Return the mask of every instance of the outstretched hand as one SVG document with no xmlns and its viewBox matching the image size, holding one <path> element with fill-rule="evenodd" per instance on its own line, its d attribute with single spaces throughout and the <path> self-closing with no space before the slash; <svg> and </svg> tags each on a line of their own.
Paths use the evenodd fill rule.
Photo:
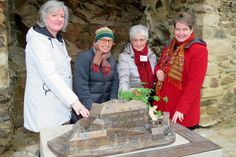
<svg viewBox="0 0 236 157">
<path fill-rule="evenodd" d="M 184 114 L 180 112 L 176 111 L 172 119 L 172 122 L 176 123 L 179 118 L 180 123 L 181 122 L 182 122 L 184 118 Z"/>
<path fill-rule="evenodd" d="M 88 110 L 83 106 L 85 105 L 82 105 L 79 101 L 78 99 L 77 101 L 72 104 L 72 107 L 77 115 L 80 115 L 80 113 L 83 117 L 88 118 L 90 114 Z"/>
</svg>

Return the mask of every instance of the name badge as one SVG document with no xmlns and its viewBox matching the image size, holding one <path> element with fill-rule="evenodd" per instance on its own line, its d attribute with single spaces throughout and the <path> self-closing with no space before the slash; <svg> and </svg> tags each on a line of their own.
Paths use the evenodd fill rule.
<svg viewBox="0 0 236 157">
<path fill-rule="evenodd" d="M 147 62 L 148 61 L 147 56 L 141 55 L 140 56 L 140 61 L 143 62 Z"/>
</svg>

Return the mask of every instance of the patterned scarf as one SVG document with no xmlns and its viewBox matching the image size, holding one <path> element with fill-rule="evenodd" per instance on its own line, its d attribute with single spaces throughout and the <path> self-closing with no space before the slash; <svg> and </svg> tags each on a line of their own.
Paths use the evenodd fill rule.
<svg viewBox="0 0 236 157">
<path fill-rule="evenodd" d="M 141 55 L 146 56 L 148 55 L 148 49 L 147 45 L 146 45 L 143 50 L 139 51 L 134 48 L 132 45 L 132 49 L 133 49 L 135 56 L 134 54 L 135 63 L 138 69 L 139 74 L 141 82 L 143 83 L 144 88 L 148 88 L 152 89 L 154 84 L 154 77 L 150 63 L 148 58 L 147 57 L 147 61 L 140 61 L 140 57 Z"/>
<path fill-rule="evenodd" d="M 181 90 L 182 86 L 182 75 L 183 71 L 184 59 L 185 48 L 195 37 L 196 36 L 192 33 L 189 38 L 185 41 L 180 43 L 174 38 L 171 42 L 167 48 L 167 52 L 164 55 L 160 64 L 160 69 L 163 70 L 166 75 L 166 77 L 167 81 L 174 85 L 176 87 Z M 159 86 L 156 90 L 160 90 L 161 88 L 162 82 L 157 82 L 158 87 Z M 156 91 L 156 92 L 160 93 L 157 91 Z"/>
<path fill-rule="evenodd" d="M 91 69 L 93 70 L 91 71 L 98 72 L 100 71 L 100 65 L 102 65 L 102 71 L 104 75 L 105 76 L 109 75 L 111 71 L 111 67 L 108 61 L 108 59 L 111 55 L 111 53 L 110 52 L 106 53 L 100 52 L 102 51 L 97 51 L 95 54 L 94 58 L 92 64 L 93 62 Z"/>
</svg>

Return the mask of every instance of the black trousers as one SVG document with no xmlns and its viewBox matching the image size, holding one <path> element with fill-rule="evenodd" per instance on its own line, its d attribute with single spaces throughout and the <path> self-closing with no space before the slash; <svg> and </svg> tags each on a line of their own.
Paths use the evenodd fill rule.
<svg viewBox="0 0 236 157">
<path fill-rule="evenodd" d="M 192 130 L 196 129 L 200 127 L 198 123 L 197 125 L 190 127 L 187 128 L 191 130 Z"/>
</svg>

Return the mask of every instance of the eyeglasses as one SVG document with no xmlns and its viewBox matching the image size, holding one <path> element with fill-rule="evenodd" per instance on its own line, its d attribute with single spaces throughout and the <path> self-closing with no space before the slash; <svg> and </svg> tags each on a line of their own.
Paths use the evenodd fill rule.
<svg viewBox="0 0 236 157">
<path fill-rule="evenodd" d="M 134 43 L 139 43 L 137 42 L 142 43 L 143 43 L 147 41 L 146 39 L 132 39 L 131 42 Z"/>
<path fill-rule="evenodd" d="M 112 44 L 113 44 L 113 40 L 111 39 L 102 39 L 104 38 L 100 39 L 100 42 L 103 44 L 107 44 L 105 43 Z"/>
</svg>

